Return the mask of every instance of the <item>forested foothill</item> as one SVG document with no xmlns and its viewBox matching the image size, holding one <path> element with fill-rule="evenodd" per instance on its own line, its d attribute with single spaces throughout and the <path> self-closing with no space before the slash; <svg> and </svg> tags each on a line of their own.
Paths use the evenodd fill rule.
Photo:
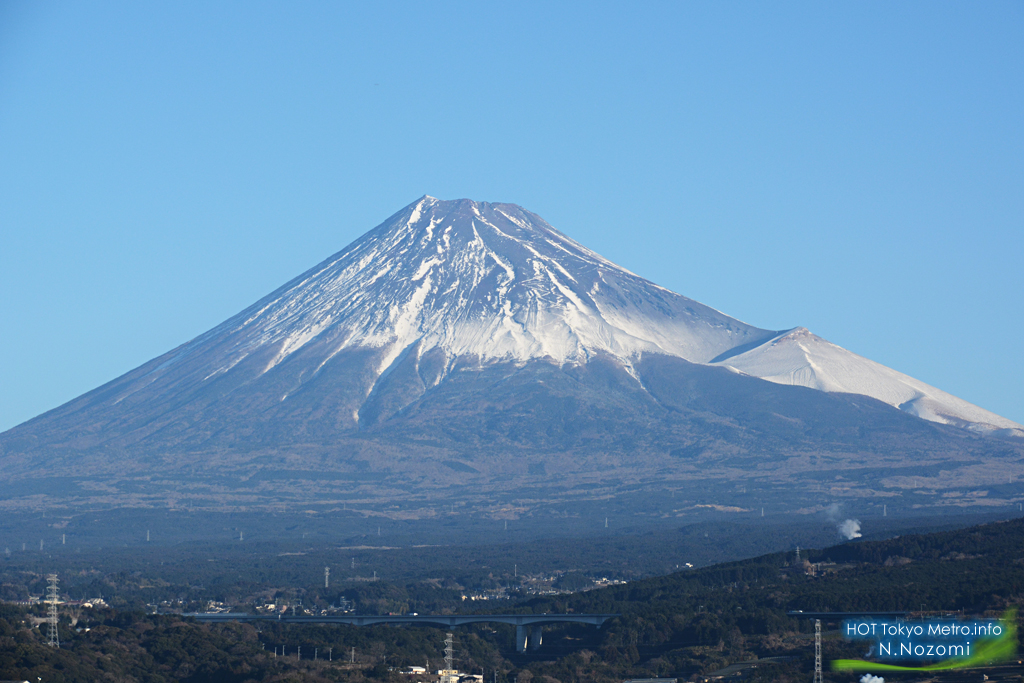
<svg viewBox="0 0 1024 683">
<path fill-rule="evenodd" d="M 543 590 L 579 591 L 596 579 L 630 581 L 669 574 L 690 565 L 700 567 L 806 546 L 823 548 L 839 541 L 836 514 L 766 516 L 705 513 L 685 525 L 603 529 L 587 535 L 532 537 L 540 529 L 556 532 L 557 524 L 541 526 L 528 533 L 519 531 L 530 520 L 518 520 L 506 525 L 488 519 L 489 532 L 460 525 L 457 534 L 360 517 L 312 514 L 249 515 L 114 511 L 72 516 L 5 516 L 0 522 L 0 600 L 21 601 L 43 593 L 46 574 L 59 573 L 63 594 L 73 599 L 103 598 L 120 609 L 147 610 L 147 606 L 173 602 L 176 610 L 201 611 L 212 601 L 244 607 L 272 603 L 325 608 L 345 597 L 361 601 L 356 606 L 361 613 L 402 612 L 415 603 L 426 609 L 440 609 L 473 595 L 519 598 Z M 932 517 L 862 517 L 864 540 L 964 526 L 1006 518 L 1004 514 Z M 330 570 L 330 590 L 323 590 L 324 568 Z"/>
<path fill-rule="evenodd" d="M 807 681 L 813 665 L 813 621 L 788 612 L 897 610 L 996 616 L 1024 598 L 1024 521 L 1018 519 L 953 531 L 899 536 L 888 540 L 844 543 L 820 550 L 787 551 L 572 593 L 531 596 L 515 589 L 499 602 L 462 600 L 467 588 L 451 579 L 364 582 L 344 581 L 335 588 L 314 590 L 312 582 L 305 584 L 302 610 L 348 600 L 361 612 L 593 612 L 621 614 L 600 629 L 577 625 L 545 627 L 543 647 L 537 652 L 515 653 L 511 626 L 484 624 L 456 629 L 457 668 L 502 683 L 608 682 L 655 676 L 697 679 L 740 662 L 760 662 L 744 671 L 748 681 Z M 443 629 L 396 626 L 360 627 L 259 623 L 200 624 L 176 614 L 146 614 L 145 602 L 180 588 L 154 573 L 159 564 L 111 576 L 82 569 L 67 577 L 69 597 L 102 590 L 110 607 L 62 606 L 59 649 L 47 647 L 43 605 L 5 605 L 0 613 L 0 679 L 59 681 L 395 681 L 413 681 L 397 669 L 412 665 L 440 668 Z M 260 575 L 248 566 L 221 573 L 217 589 L 240 596 L 259 587 Z M 861 645 L 842 641 L 835 622 L 825 621 L 824 659 L 863 656 Z M 42 590 L 43 575 L 9 566 L 4 571 L 4 590 L 11 594 L 26 586 L 37 596 Z M 552 580 L 566 590 L 584 588 L 578 577 L 565 572 Z M 277 601 L 298 600 L 281 594 Z"/>
</svg>

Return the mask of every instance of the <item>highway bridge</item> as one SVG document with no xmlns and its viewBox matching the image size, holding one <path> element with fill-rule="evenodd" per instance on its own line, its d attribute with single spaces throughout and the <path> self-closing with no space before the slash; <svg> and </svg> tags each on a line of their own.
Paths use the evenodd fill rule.
<svg viewBox="0 0 1024 683">
<path fill-rule="evenodd" d="M 467 614 L 445 615 L 335 615 L 313 616 L 305 615 L 228 613 L 187 613 L 183 615 L 201 622 L 224 622 L 231 621 L 254 622 L 268 621 L 299 624 L 342 624 L 358 626 L 366 626 L 380 624 L 417 624 L 453 627 L 466 624 L 490 622 L 516 625 L 516 647 L 519 652 L 525 652 L 529 644 L 530 649 L 538 649 L 542 642 L 542 625 L 556 623 L 581 623 L 600 627 L 606 620 L 619 616 L 618 614 Z"/>
</svg>

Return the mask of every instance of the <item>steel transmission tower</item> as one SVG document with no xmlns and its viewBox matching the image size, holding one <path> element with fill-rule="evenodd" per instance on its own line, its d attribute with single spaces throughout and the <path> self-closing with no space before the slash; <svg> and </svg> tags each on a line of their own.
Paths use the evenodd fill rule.
<svg viewBox="0 0 1024 683">
<path fill-rule="evenodd" d="M 324 577 L 325 589 L 329 588 L 329 577 L 330 571 L 329 567 L 325 567 L 324 572 Z"/>
<path fill-rule="evenodd" d="M 58 582 L 58 578 L 57 574 L 50 574 L 47 576 L 48 582 L 46 602 L 48 606 L 48 646 L 59 648 L 58 618 L 57 607 L 59 601 Z"/>
<path fill-rule="evenodd" d="M 459 675 L 455 669 L 453 664 L 454 654 L 453 646 L 454 638 L 452 633 L 448 632 L 444 641 L 445 646 L 444 653 L 445 668 L 441 671 L 439 683 L 458 683 Z"/>
<path fill-rule="evenodd" d="M 823 683 L 822 670 L 821 643 L 821 623 L 820 619 L 815 619 L 815 670 L 813 683 Z"/>
</svg>

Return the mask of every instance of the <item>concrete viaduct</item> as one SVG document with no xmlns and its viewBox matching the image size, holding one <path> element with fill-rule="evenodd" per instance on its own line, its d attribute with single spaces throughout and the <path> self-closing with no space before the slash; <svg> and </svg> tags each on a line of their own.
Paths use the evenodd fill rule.
<svg viewBox="0 0 1024 683">
<path fill-rule="evenodd" d="M 366 626 L 378 624 L 419 624 L 452 627 L 466 624 L 492 622 L 516 625 L 516 647 L 518 652 L 525 652 L 528 644 L 531 650 L 539 648 L 542 642 L 542 625 L 556 623 L 582 623 L 599 627 L 607 620 L 620 615 L 616 614 L 471 614 L 445 615 L 363 615 L 291 616 L 283 614 L 267 615 L 240 613 L 187 613 L 182 616 L 193 618 L 201 622 L 218 622 L 237 621 L 248 622 L 271 621 L 282 623 L 309 624 L 342 624 L 358 626 Z"/>
</svg>

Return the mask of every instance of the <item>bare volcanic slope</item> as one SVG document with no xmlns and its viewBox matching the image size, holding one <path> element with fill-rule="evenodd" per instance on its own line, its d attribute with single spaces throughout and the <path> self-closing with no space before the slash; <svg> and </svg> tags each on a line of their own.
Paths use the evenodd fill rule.
<svg viewBox="0 0 1024 683">
<path fill-rule="evenodd" d="M 831 344 L 801 329 L 780 332 L 758 329 L 651 283 L 605 260 L 518 206 L 423 198 L 402 210 L 343 250 L 207 333 L 83 396 L 0 435 L 0 476 L 9 491 L 37 491 L 79 501 L 100 497 L 143 504 L 209 495 L 229 504 L 261 504 L 282 497 L 327 501 L 359 495 L 379 500 L 448 487 L 490 499 L 525 486 L 596 490 L 610 485 L 669 485 L 706 492 L 744 479 L 786 488 L 799 478 L 820 480 L 823 465 L 856 483 L 840 487 L 861 495 L 867 486 L 899 488 L 907 475 L 932 477 L 935 491 L 969 483 L 976 488 L 1019 467 L 1018 425 Z M 66 476 L 58 492 L 35 474 L 43 460 Z M 1009 441 L 977 436 L 978 432 L 1011 436 Z"/>
</svg>

